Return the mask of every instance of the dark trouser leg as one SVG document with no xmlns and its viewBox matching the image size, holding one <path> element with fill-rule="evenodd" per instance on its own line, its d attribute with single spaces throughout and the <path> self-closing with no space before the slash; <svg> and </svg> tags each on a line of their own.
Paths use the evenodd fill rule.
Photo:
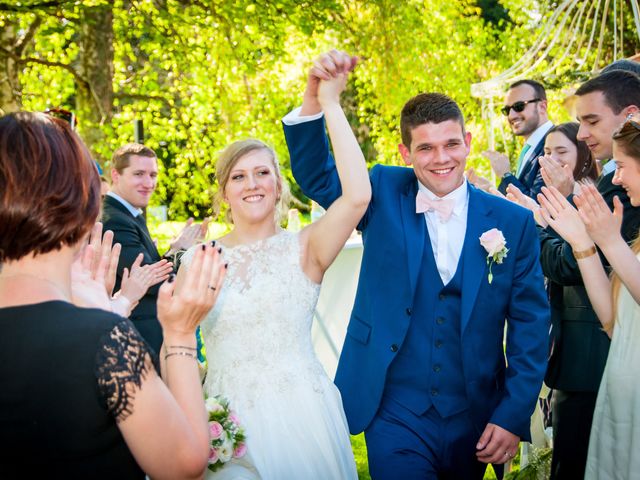
<svg viewBox="0 0 640 480">
<path fill-rule="evenodd" d="M 475 429 L 466 411 L 448 418 L 442 418 L 433 407 L 420 417 L 393 401 L 386 401 L 383 405 L 370 425 L 365 432 L 368 452 L 370 474 L 373 480 L 402 479 L 412 480 L 447 479 L 482 479 L 486 466 L 475 459 L 475 446 L 480 435 Z"/>
<path fill-rule="evenodd" d="M 553 453 L 551 475 L 551 480 L 562 480 L 583 479 L 584 475 L 592 421 L 597 396 L 596 392 L 570 392 L 554 390 L 552 404 L 553 434 Z"/>
</svg>

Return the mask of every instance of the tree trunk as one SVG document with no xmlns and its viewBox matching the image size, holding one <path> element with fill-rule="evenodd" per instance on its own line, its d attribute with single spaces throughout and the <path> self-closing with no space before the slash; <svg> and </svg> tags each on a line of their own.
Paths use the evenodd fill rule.
<svg viewBox="0 0 640 480">
<path fill-rule="evenodd" d="M 17 42 L 16 25 L 7 19 L 5 24 L 0 30 L 0 114 L 4 114 L 17 111 L 21 108 L 21 87 L 19 79 L 19 65 L 15 58 L 7 53 L 14 53 Z"/>
<path fill-rule="evenodd" d="M 97 160 L 100 160 L 96 154 L 96 149 L 104 140 L 104 134 L 101 126 L 109 122 L 112 117 L 113 101 L 113 60 L 114 56 L 113 43 L 113 8 L 110 2 L 107 4 L 83 9 L 81 20 L 80 53 L 78 70 L 81 77 L 85 79 L 86 83 L 78 85 L 76 103 L 77 113 L 80 120 L 79 132 Z"/>
</svg>

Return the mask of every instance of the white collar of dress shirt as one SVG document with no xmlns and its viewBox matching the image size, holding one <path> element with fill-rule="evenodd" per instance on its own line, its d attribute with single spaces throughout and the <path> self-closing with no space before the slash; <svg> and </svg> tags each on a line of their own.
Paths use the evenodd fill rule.
<svg viewBox="0 0 640 480">
<path fill-rule="evenodd" d="M 121 203 L 130 212 L 133 217 L 136 217 L 142 213 L 141 209 L 136 208 L 127 201 L 115 193 L 111 191 L 110 191 L 105 194 L 115 199 Z"/>
<path fill-rule="evenodd" d="M 612 158 L 603 165 L 601 172 L 601 176 L 604 176 L 616 170 L 617 165 L 615 159 Z"/>
<path fill-rule="evenodd" d="M 543 124 L 536 129 L 530 136 L 525 143 L 531 146 L 530 150 L 536 147 L 542 140 L 548 131 L 555 125 L 549 120 Z"/>
<path fill-rule="evenodd" d="M 443 197 L 438 197 L 419 181 L 418 182 L 418 186 L 419 190 L 425 193 L 429 199 L 433 200 L 440 199 L 450 199 L 454 201 L 453 215 L 460 216 L 463 212 L 468 200 L 468 191 L 467 182 L 465 179 L 462 184 L 462 185 Z"/>
</svg>

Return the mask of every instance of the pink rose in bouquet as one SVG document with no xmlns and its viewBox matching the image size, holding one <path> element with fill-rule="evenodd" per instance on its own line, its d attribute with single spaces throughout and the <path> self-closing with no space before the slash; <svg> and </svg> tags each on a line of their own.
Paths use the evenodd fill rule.
<svg viewBox="0 0 640 480">
<path fill-rule="evenodd" d="M 228 400 L 220 396 L 216 396 L 205 399 L 205 405 L 208 413 L 209 429 L 211 440 L 211 446 L 208 465 L 209 470 L 214 471 L 224 467 L 224 464 L 234 458 L 240 458 L 246 454 L 247 450 L 246 442 L 244 431 L 240 426 L 240 421 L 236 413 L 230 409 Z"/>
<path fill-rule="evenodd" d="M 209 431 L 211 440 L 216 440 L 220 438 L 224 432 L 224 429 L 221 424 L 216 421 L 211 421 L 213 422 L 209 422 Z"/>
<path fill-rule="evenodd" d="M 233 453 L 233 458 L 239 458 L 243 457 L 246 453 L 247 452 L 247 448 L 245 443 L 239 443 L 236 447 Z"/>
</svg>

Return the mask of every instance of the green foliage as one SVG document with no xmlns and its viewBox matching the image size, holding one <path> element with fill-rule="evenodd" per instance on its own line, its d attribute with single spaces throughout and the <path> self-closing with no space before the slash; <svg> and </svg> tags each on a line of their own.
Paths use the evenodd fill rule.
<svg viewBox="0 0 640 480">
<path fill-rule="evenodd" d="M 220 151 L 233 140 L 256 136 L 275 147 L 287 179 L 293 179 L 279 119 L 301 101 L 306 73 L 315 55 L 334 47 L 346 50 L 362 58 L 343 97 L 348 117 L 370 163 L 398 164 L 398 114 L 406 100 L 420 91 L 441 91 L 455 98 L 466 113 L 468 126 L 474 137 L 469 164 L 486 176 L 489 163 L 478 153 L 487 148 L 486 119 L 482 119 L 480 102 L 471 96 L 470 85 L 499 73 L 512 64 L 534 38 L 536 12 L 545 10 L 540 2 L 520 0 L 489 1 L 355 0 L 288 0 L 268 1 L 130 0 L 70 2 L 43 2 L 24 0 L 19 9 L 0 6 L 0 24 L 17 25 L 15 44 L 33 30 L 33 36 L 20 53 L 20 97 L 24 110 L 43 110 L 48 107 L 62 107 L 79 112 L 79 131 L 107 171 L 112 151 L 124 143 L 133 141 L 133 120 L 143 120 L 146 144 L 159 154 L 161 176 L 152 204 L 167 205 L 170 219 L 202 218 L 212 214 L 212 198 L 216 190 L 215 161 Z M 78 109 L 79 85 L 84 79 L 77 75 L 86 56 L 83 32 L 93 26 L 83 24 L 88 9 L 113 15 L 113 62 L 96 67 L 112 78 L 112 98 L 96 98 L 96 104 L 107 102 L 109 110 L 100 120 Z M 296 185 L 291 185 L 295 196 L 306 202 Z"/>
</svg>

